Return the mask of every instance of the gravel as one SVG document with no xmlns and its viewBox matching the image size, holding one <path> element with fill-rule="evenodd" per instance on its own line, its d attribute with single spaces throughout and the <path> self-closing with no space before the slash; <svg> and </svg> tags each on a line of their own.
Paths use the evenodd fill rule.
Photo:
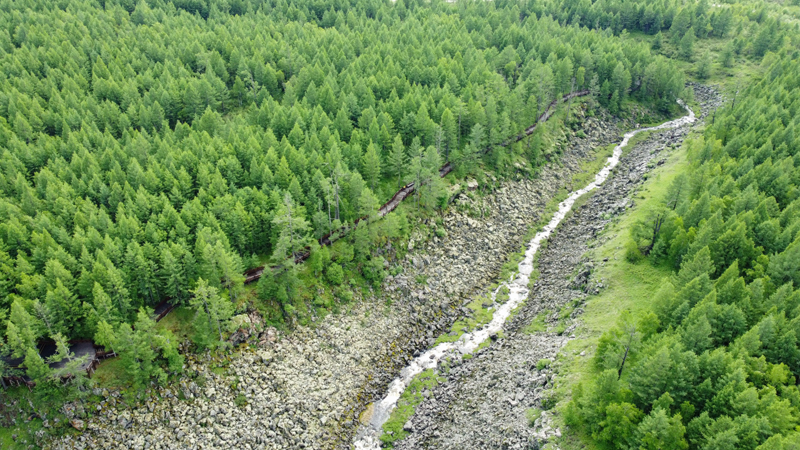
<svg viewBox="0 0 800 450">
<path fill-rule="evenodd" d="M 83 434 L 64 436 L 51 442 L 50 448 L 91 448 L 174 449 L 233 448 L 241 449 L 348 448 L 367 404 L 381 397 L 389 382 L 414 354 L 426 348 L 464 312 L 471 296 L 484 291 L 496 278 L 508 254 L 518 250 L 530 225 L 536 221 L 548 200 L 561 188 L 572 190 L 571 175 L 579 170 L 579 164 L 593 149 L 619 139 L 621 128 L 631 128 L 634 124 L 584 117 L 584 138 L 564 134 L 556 142 L 565 150 L 558 164 L 548 164 L 535 178 L 497 183 L 497 188 L 482 199 L 467 189 L 457 196 L 443 219 L 444 237 L 435 236 L 432 226 L 419 226 L 408 244 L 413 250 L 400 260 L 391 260 L 396 250 L 390 247 L 381 250 L 393 264 L 403 265 L 401 274 L 387 279 L 380 290 L 365 298 L 357 298 L 340 314 L 333 314 L 284 335 L 273 329 L 237 335 L 237 340 L 256 344 L 256 349 L 246 349 L 231 356 L 226 371 L 212 370 L 220 356 L 188 355 L 185 373 L 179 382 L 146 391 L 136 406 L 128 406 L 117 391 L 97 391 L 104 399 L 92 418 L 82 415 Z M 445 384 L 413 420 L 416 441 L 429 447 L 435 428 L 447 429 L 423 413 L 435 405 L 457 405 L 462 391 L 474 366 L 502 348 L 524 348 L 527 338 L 540 355 L 554 354 L 561 344 L 560 338 L 534 345 L 532 338 L 517 334 L 521 340 L 501 339 L 472 363 L 463 365 L 464 380 Z M 523 382 L 545 386 L 546 374 L 525 374 L 510 361 L 506 369 L 496 369 L 516 375 L 498 378 L 497 387 Z M 540 294 L 553 297 L 548 304 L 558 303 L 569 288 L 555 285 Z M 536 396 L 526 391 L 520 399 L 516 387 L 509 396 L 520 406 L 536 402 Z M 259 317 L 239 318 L 256 326 Z M 464 426 L 481 426 L 479 421 L 458 422 Z M 427 285 L 415 281 L 427 277 Z M 578 250 L 569 261 L 583 253 Z M 506 411 L 516 415 L 517 408 Z"/>
<path fill-rule="evenodd" d="M 603 283 L 590 277 L 596 263 L 584 257 L 592 244 L 603 238 L 598 235 L 613 218 L 633 206 L 633 196 L 648 171 L 666 160 L 667 148 L 680 145 L 692 125 L 656 133 L 634 146 L 622 159 L 610 178 L 580 207 L 564 220 L 546 247 L 540 250 L 538 265 L 540 276 L 533 286 L 528 300 L 506 326 L 506 336 L 446 373 L 447 381 L 437 386 L 431 395 L 419 405 L 405 428 L 414 432 L 394 445 L 396 449 L 521 449 L 538 448 L 554 436 L 560 436 L 560 430 L 551 425 L 552 413 L 548 411 L 554 372 L 552 367 L 537 367 L 537 362 L 543 359 L 555 360 L 559 351 L 571 338 L 582 310 L 580 307 L 588 295 L 599 292 Z M 559 321 L 558 311 L 570 303 L 575 307 L 561 333 L 555 331 L 528 333 L 521 331 L 543 312 L 548 311 L 545 321 L 551 331 Z M 694 85 L 696 100 L 702 104 L 701 119 L 720 104 L 721 99 L 712 88 Z M 530 425 L 526 411 L 532 408 L 545 411 Z"/>
</svg>

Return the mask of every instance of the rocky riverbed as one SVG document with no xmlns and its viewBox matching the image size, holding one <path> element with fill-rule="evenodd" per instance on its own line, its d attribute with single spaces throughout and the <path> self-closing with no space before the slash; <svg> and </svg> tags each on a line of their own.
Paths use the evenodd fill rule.
<svg viewBox="0 0 800 450">
<path fill-rule="evenodd" d="M 488 448 L 519 449 L 537 448 L 551 437 L 560 435 L 560 431 L 550 426 L 550 416 L 547 410 L 552 402 L 548 395 L 554 375 L 543 360 L 554 360 L 559 351 L 571 338 L 587 294 L 602 288 L 602 282 L 591 279 L 594 263 L 583 256 L 600 238 L 599 234 L 613 217 L 620 214 L 633 205 L 632 196 L 643 181 L 647 171 L 666 160 L 666 149 L 679 145 L 693 126 L 702 126 L 702 120 L 692 125 L 655 133 L 633 146 L 617 167 L 610 178 L 564 221 L 539 255 L 538 264 L 540 275 L 532 288 L 527 301 L 507 325 L 506 337 L 497 341 L 468 360 L 453 362 L 444 376 L 448 379 L 427 394 L 403 429 L 411 435 L 394 444 L 396 449 L 484 449 Z M 720 98 L 713 89 L 703 86 L 695 86 L 696 99 L 702 104 L 702 118 L 719 105 Z M 554 331 L 531 331 L 529 325 L 537 319 Z M 558 313 L 567 305 L 575 308 L 566 318 Z M 545 411 L 537 418 L 526 413 L 532 408 Z"/>
<path fill-rule="evenodd" d="M 65 437 L 52 443 L 51 448 L 348 448 L 365 405 L 380 397 L 397 370 L 467 311 L 463 304 L 494 281 L 508 254 L 518 250 L 530 225 L 536 221 L 548 200 L 561 188 L 571 189 L 571 175 L 579 170 L 579 163 L 596 148 L 619 139 L 622 128 L 632 128 L 634 123 L 621 124 L 591 117 L 584 120 L 584 137 L 562 135 L 556 142 L 565 150 L 558 163 L 545 166 L 534 180 L 505 181 L 483 198 L 467 190 L 457 197 L 443 219 L 444 237 L 437 237 L 430 227 L 421 227 L 408 244 L 413 250 L 401 261 L 394 262 L 404 267 L 400 275 L 387 279 L 379 293 L 353 303 L 345 313 L 327 316 L 312 327 L 301 327 L 285 335 L 261 334 L 258 348 L 235 355 L 223 371 L 211 369 L 218 364 L 203 355 L 187 357 L 186 375 L 176 384 L 148 391 L 142 405 L 128 408 L 118 393 L 103 391 L 106 400 L 98 405 L 93 418 L 86 420 L 84 434 Z"/>
</svg>

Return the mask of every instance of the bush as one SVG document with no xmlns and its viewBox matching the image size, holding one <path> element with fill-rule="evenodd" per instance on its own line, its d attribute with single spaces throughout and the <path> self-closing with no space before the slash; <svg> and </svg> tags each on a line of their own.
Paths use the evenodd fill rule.
<svg viewBox="0 0 800 450">
<path fill-rule="evenodd" d="M 556 406 L 558 402 L 558 395 L 554 391 L 550 391 L 550 393 L 544 396 L 541 400 L 541 406 L 543 410 L 549 410 Z"/>
<path fill-rule="evenodd" d="M 537 362 L 536 367 L 536 369 L 541 371 L 542 370 L 548 367 L 549 367 L 552 362 L 552 360 L 545 358 L 546 359 L 541 359 Z"/>
<path fill-rule="evenodd" d="M 371 282 L 374 286 L 379 286 L 382 281 L 385 277 L 386 273 L 384 269 L 384 259 L 381 257 L 375 257 L 370 260 L 363 263 L 362 268 L 362 273 L 365 279 Z"/>
<path fill-rule="evenodd" d="M 326 272 L 326 276 L 329 282 L 334 285 L 337 286 L 341 285 L 344 279 L 344 274 L 341 266 L 337 264 L 333 264 L 327 268 Z"/>
<path fill-rule="evenodd" d="M 641 261 L 645 258 L 638 247 L 637 243 L 633 240 L 629 240 L 625 245 L 625 257 L 627 261 L 633 264 L 637 263 Z"/>
<path fill-rule="evenodd" d="M 542 410 L 537 408 L 528 408 L 525 413 L 529 424 L 529 426 L 534 426 L 536 420 L 541 416 L 542 412 Z"/>
<path fill-rule="evenodd" d="M 248 403 L 246 398 L 243 394 L 239 393 L 236 397 L 234 402 L 237 407 L 241 407 L 245 406 Z"/>
<path fill-rule="evenodd" d="M 354 295 L 352 291 L 348 289 L 342 289 L 337 291 L 337 297 L 344 303 L 348 303 L 352 301 Z"/>
</svg>

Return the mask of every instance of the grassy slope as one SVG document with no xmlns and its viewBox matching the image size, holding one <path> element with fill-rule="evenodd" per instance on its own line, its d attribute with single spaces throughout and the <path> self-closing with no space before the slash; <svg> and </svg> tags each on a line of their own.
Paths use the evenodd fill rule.
<svg viewBox="0 0 800 450">
<path fill-rule="evenodd" d="M 482 305 L 491 303 L 489 293 L 499 285 L 495 283 L 488 289 L 486 294 L 480 294 L 473 298 L 466 306 L 473 311 L 472 317 L 466 317 L 455 322 L 452 326 L 450 332 L 439 336 L 435 344 L 457 341 L 463 334 L 474 330 L 491 320 L 492 311 Z M 558 208 L 558 204 L 568 196 L 567 189 L 561 189 L 548 203 L 543 210 L 541 219 L 532 225 L 523 242 L 520 251 L 510 254 L 507 261 L 503 266 L 497 279 L 504 280 L 517 271 L 519 263 L 524 257 L 528 242 L 550 219 L 552 215 Z M 407 395 L 405 392 L 383 427 L 384 433 L 380 438 L 387 446 L 409 434 L 402 430 L 402 425 L 413 415 L 414 409 L 421 401 L 414 401 L 418 396 L 413 392 Z M 581 170 L 572 176 L 572 189 L 579 189 L 594 180 L 595 175 L 605 164 L 617 144 L 613 143 L 597 149 L 580 163 Z M 529 332 L 544 331 L 546 327 L 544 323 L 545 314 L 525 331 Z M 588 193 L 576 201 L 573 208 L 579 207 L 592 193 Z M 563 309 L 561 316 L 565 318 L 572 312 L 574 304 Z M 412 386 L 421 377 L 430 377 L 426 370 L 412 381 Z M 480 345 L 479 349 L 489 345 L 489 340 Z M 535 282 L 536 276 L 535 271 L 531 278 L 531 282 Z M 643 138 L 638 135 L 631 143 Z M 469 359 L 472 355 L 464 355 L 464 359 Z M 536 417 L 531 417 L 532 424 Z M 561 322 L 560 327 L 566 327 Z"/>
<path fill-rule="evenodd" d="M 687 167 L 685 148 L 681 147 L 669 156 L 667 163 L 653 171 L 641 190 L 635 196 L 636 206 L 615 222 L 604 232 L 609 239 L 590 253 L 595 261 L 609 260 L 596 270 L 594 276 L 606 286 L 598 295 L 590 297 L 584 307 L 585 312 L 581 317 L 581 324 L 576 331 L 577 338 L 569 342 L 559 355 L 560 369 L 554 394 L 560 399 L 556 409 L 561 410 L 568 403 L 571 391 L 577 383 L 591 379 L 596 373 L 591 367 L 591 358 L 596 348 L 598 340 L 602 333 L 615 324 L 621 311 L 628 310 L 635 314 L 650 307 L 650 295 L 657 290 L 663 279 L 671 274 L 671 268 L 666 266 L 653 266 L 646 260 L 633 265 L 624 258 L 624 244 L 628 238 L 628 231 L 633 223 L 642 218 L 650 205 L 655 205 L 662 200 L 671 181 Z M 567 432 L 554 444 L 564 449 L 597 448 L 588 436 L 577 436 L 573 433 Z"/>
<path fill-rule="evenodd" d="M 42 419 L 34 419 L 27 423 L 23 423 L 10 427 L 0 427 L 0 448 L 5 449 L 24 449 L 34 442 L 34 434 L 42 428 Z M 16 440 L 11 436 L 16 435 Z"/>
<path fill-rule="evenodd" d="M 647 261 L 631 264 L 624 257 L 624 245 L 629 237 L 628 231 L 633 223 L 642 218 L 650 206 L 655 205 L 662 200 L 671 181 L 688 167 L 685 148 L 681 147 L 669 156 L 667 163 L 651 172 L 648 180 L 635 196 L 636 206 L 611 225 L 604 233 L 610 239 L 590 253 L 594 260 L 599 261 L 608 258 L 607 262 L 597 268 L 594 276 L 606 286 L 600 294 L 589 298 L 584 307 L 585 312 L 581 317 L 581 324 L 576 331 L 577 338 L 569 342 L 559 355 L 559 372 L 554 393 L 558 401 L 556 411 L 562 411 L 569 401 L 572 389 L 579 383 L 587 381 L 597 374 L 590 365 L 599 338 L 603 332 L 614 326 L 621 312 L 627 310 L 635 314 L 650 307 L 650 297 L 659 287 L 662 281 L 672 273 L 672 267 L 654 266 Z M 719 62 L 719 54 L 729 39 L 707 39 L 697 41 L 694 50 L 694 58 L 691 62 L 675 59 L 690 79 L 717 86 L 724 92 L 732 92 L 744 88 L 747 81 L 759 68 L 759 64 L 738 56 L 732 68 L 724 68 Z M 563 427 L 563 423 L 557 423 L 565 432 L 562 437 L 548 444 L 546 448 L 560 448 L 566 450 L 603 448 L 589 437 Z M 696 80 L 695 75 L 696 64 L 707 49 L 712 54 L 713 66 L 711 76 L 704 80 Z M 664 47 L 660 52 L 674 58 L 677 52 L 665 35 Z M 631 143 L 645 138 L 650 133 L 640 133 Z M 644 34 L 635 33 L 637 38 L 652 39 Z"/>
</svg>

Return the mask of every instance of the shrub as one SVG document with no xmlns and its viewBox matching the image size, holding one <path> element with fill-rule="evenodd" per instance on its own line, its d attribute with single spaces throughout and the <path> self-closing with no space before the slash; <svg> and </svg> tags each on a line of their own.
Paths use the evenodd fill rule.
<svg viewBox="0 0 800 450">
<path fill-rule="evenodd" d="M 548 367 L 549 367 L 552 362 L 550 359 L 545 358 L 539 360 L 536 365 L 536 369 L 541 371 L 542 370 Z"/>
<path fill-rule="evenodd" d="M 340 300 L 344 303 L 348 303 L 352 301 L 354 295 L 352 291 L 348 289 L 342 289 L 337 291 L 337 295 Z"/>
<path fill-rule="evenodd" d="M 344 279 L 344 275 L 343 270 L 341 266 L 337 264 L 333 264 L 327 268 L 326 272 L 326 276 L 329 282 L 334 285 L 337 286 L 341 285 Z"/>
<path fill-rule="evenodd" d="M 625 245 L 625 257 L 627 261 L 633 264 L 637 263 L 641 261 L 645 258 L 638 247 L 637 243 L 633 240 L 629 240 Z"/>
<path fill-rule="evenodd" d="M 248 403 L 246 398 L 243 394 L 239 393 L 236 397 L 234 402 L 237 407 L 241 407 L 245 406 Z"/>
<path fill-rule="evenodd" d="M 538 408 L 530 408 L 526 410 L 525 414 L 528 421 L 529 426 L 534 426 L 536 420 L 541 416 L 542 412 L 542 410 Z"/>
<path fill-rule="evenodd" d="M 373 258 L 362 265 L 362 273 L 365 279 L 371 282 L 378 287 L 386 275 L 384 268 L 384 259 L 378 256 Z"/>
</svg>

